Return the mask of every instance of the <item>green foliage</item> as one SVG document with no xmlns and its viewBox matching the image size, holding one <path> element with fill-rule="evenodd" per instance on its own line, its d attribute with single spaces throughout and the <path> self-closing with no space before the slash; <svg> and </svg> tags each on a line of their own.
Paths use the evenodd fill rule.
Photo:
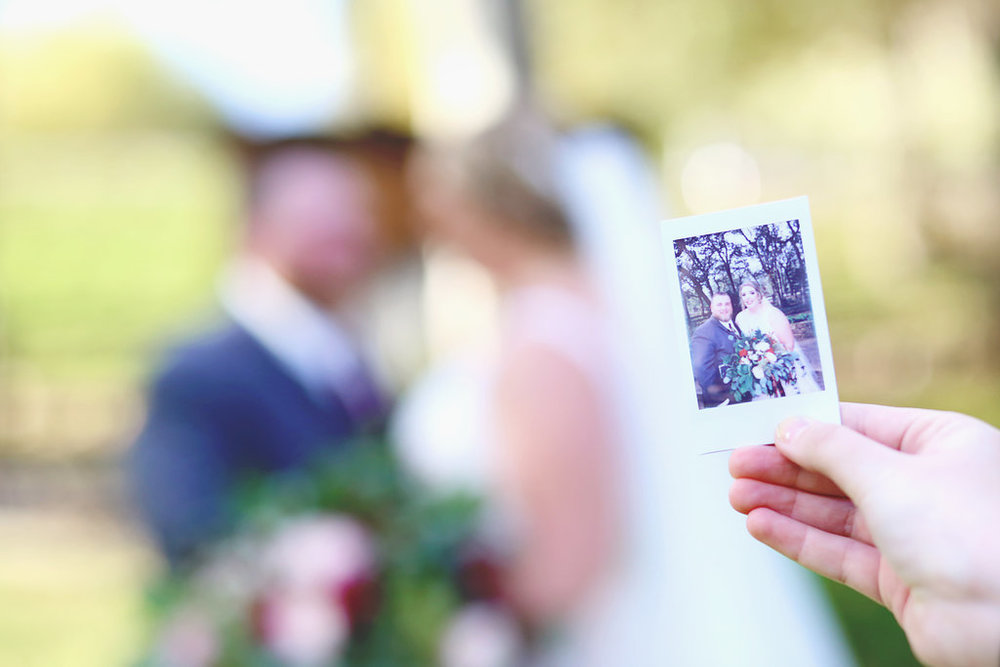
<svg viewBox="0 0 1000 667">
<path fill-rule="evenodd" d="M 134 130 L 206 128 L 214 122 L 210 106 L 188 87 L 166 74 L 143 44 L 122 26 L 109 21 L 92 20 L 78 24 L 69 30 L 21 34 L 11 31 L 0 37 L 0 71 L 4 79 L 5 104 L 0 107 L 0 137 L 6 132 L 99 132 L 113 134 Z"/>
<path fill-rule="evenodd" d="M 734 352 L 724 358 L 721 368 L 723 381 L 730 385 L 733 396 L 736 401 L 758 396 L 775 396 L 784 395 L 781 384 L 793 382 L 795 378 L 794 355 L 785 351 L 779 343 L 758 329 L 747 335 L 739 336 L 730 335 L 729 338 L 734 341 Z"/>
<path fill-rule="evenodd" d="M 853 647 L 860 667 L 919 667 L 919 663 L 913 655 L 903 632 L 890 612 L 883 606 L 839 583 L 826 579 L 819 578 L 841 620 L 845 634 Z"/>
<path fill-rule="evenodd" d="M 255 566 L 269 540 L 287 522 L 301 516 L 342 515 L 360 522 L 374 541 L 378 588 L 378 612 L 370 623 L 353 634 L 338 665 L 360 666 L 429 665 L 436 662 L 440 638 L 447 624 L 467 598 L 458 581 L 462 554 L 474 544 L 480 509 L 479 500 L 463 494 L 435 495 L 428 493 L 402 473 L 386 442 L 373 439 L 358 443 L 317 462 L 306 471 L 248 480 L 235 500 L 241 518 L 237 532 L 208 551 L 200 562 L 182 575 L 161 580 L 151 589 L 151 608 L 160 623 L 168 624 L 177 612 L 193 605 L 209 610 L 222 645 L 219 665 L 270 665 L 274 661 L 252 631 L 252 600 L 245 597 L 227 598 L 209 574 L 221 563 L 242 578 L 245 588 L 255 589 L 261 576 Z"/>
<path fill-rule="evenodd" d="M 536 33 L 535 47 L 538 57 L 538 74 L 546 91 L 560 102 L 559 108 L 575 109 L 583 118 L 601 115 L 622 118 L 646 128 L 672 127 L 689 111 L 712 109 L 714 104 L 730 110 L 743 89 L 774 70 L 794 61 L 826 34 L 845 29 L 878 37 L 889 33 L 902 9 L 914 0 L 852 0 L 836 3 L 814 1 L 786 2 L 779 0 L 749 3 L 726 0 L 708 0 L 663 2 L 659 0 L 607 0 L 565 1 L 537 0 L 528 3 L 529 14 L 541 28 Z M 600 57 L 594 57 L 594 44 L 601 44 Z"/>
<path fill-rule="evenodd" d="M 50 377 L 121 380 L 135 376 L 148 353 L 176 328 L 179 320 L 208 305 L 212 281 L 228 240 L 234 197 L 233 180 L 224 173 L 225 157 L 205 139 L 137 135 L 113 141 L 79 138 L 62 146 L 34 139 L 9 141 L 0 155 L 0 170 L 5 175 L 0 197 L 0 343 L 7 355 Z"/>
</svg>

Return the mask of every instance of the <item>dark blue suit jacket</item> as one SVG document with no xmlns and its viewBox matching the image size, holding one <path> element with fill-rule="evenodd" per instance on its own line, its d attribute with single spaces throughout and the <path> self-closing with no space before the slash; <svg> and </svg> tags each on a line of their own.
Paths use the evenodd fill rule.
<svg viewBox="0 0 1000 667">
<path fill-rule="evenodd" d="M 703 391 L 702 396 L 705 407 L 716 406 L 732 396 L 727 385 L 723 382 L 718 368 L 725 357 L 734 352 L 734 346 L 730 333 L 714 316 L 698 326 L 692 334 L 691 343 L 692 360 L 695 377 Z"/>
<path fill-rule="evenodd" d="M 324 404 L 309 395 L 304 387 L 285 371 L 278 361 L 241 327 L 235 325 L 172 351 L 151 387 L 147 421 L 130 454 L 129 470 L 133 491 L 143 515 L 172 567 L 192 556 L 197 548 L 229 528 L 233 520 L 232 495 L 238 479 L 249 474 L 280 472 L 304 467 L 319 453 L 343 446 L 355 433 L 355 425 L 335 396 Z"/>
</svg>

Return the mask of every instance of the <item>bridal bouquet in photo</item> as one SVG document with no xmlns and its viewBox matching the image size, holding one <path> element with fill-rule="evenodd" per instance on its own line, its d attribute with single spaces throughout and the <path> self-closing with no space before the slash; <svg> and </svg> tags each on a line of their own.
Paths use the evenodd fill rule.
<svg viewBox="0 0 1000 667">
<path fill-rule="evenodd" d="M 720 367 L 720 373 L 724 382 L 730 385 L 733 397 L 737 401 L 741 401 L 748 397 L 769 396 L 774 397 L 785 395 L 783 385 L 795 381 L 795 356 L 787 352 L 773 337 L 757 330 L 748 335 L 734 336 L 734 352 L 726 357 Z"/>
<path fill-rule="evenodd" d="M 220 665 L 299 666 L 358 666 L 431 665 L 489 667 L 516 664 L 528 646 L 523 627 L 503 597 L 500 560 L 476 537 L 480 504 L 470 496 L 431 497 L 407 481 L 384 443 L 366 443 L 311 469 L 308 475 L 258 481 L 241 497 L 242 529 L 217 545 L 188 573 L 159 582 L 153 596 L 157 619 L 154 640 L 142 665 L 180 667 Z"/>
</svg>

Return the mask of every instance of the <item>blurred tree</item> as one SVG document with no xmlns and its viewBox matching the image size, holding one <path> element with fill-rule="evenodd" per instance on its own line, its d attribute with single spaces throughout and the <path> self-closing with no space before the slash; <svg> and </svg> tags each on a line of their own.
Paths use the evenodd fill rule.
<svg viewBox="0 0 1000 667">
<path fill-rule="evenodd" d="M 552 97 L 557 108 L 574 115 L 620 117 L 642 126 L 660 128 L 692 108 L 726 103 L 743 82 L 779 62 L 795 58 L 824 35 L 836 30 L 865 34 L 884 43 L 899 12 L 916 0 L 850 0 L 833 4 L 817 1 L 789 3 L 778 0 L 750 3 L 716 0 L 662 2 L 657 0 L 585 0 L 578 2 L 535 2 L 527 3 L 528 13 L 536 27 L 534 43 L 542 86 Z"/>
<path fill-rule="evenodd" d="M 67 29 L 39 33 L 35 32 L 2 34 L 0 41 L 0 78 L 4 82 L 0 107 L 0 134 L 107 131 L 118 134 L 136 129 L 208 129 L 215 120 L 206 104 L 186 86 L 166 75 L 141 44 L 131 37 L 125 28 L 110 20 L 95 19 Z"/>
</svg>

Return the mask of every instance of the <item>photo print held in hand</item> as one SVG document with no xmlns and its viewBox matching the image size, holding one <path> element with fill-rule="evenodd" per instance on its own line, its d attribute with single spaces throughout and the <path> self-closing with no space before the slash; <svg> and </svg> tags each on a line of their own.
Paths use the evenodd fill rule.
<svg viewBox="0 0 1000 667">
<path fill-rule="evenodd" d="M 679 394 L 688 398 L 681 410 L 690 422 L 701 452 L 772 442 L 774 426 L 785 417 L 799 414 L 837 423 L 840 419 L 829 337 L 807 198 L 799 198 L 662 222 L 665 253 L 670 264 L 670 301 L 674 323 L 683 334 L 677 337 L 678 383 L 684 384 Z"/>
</svg>

